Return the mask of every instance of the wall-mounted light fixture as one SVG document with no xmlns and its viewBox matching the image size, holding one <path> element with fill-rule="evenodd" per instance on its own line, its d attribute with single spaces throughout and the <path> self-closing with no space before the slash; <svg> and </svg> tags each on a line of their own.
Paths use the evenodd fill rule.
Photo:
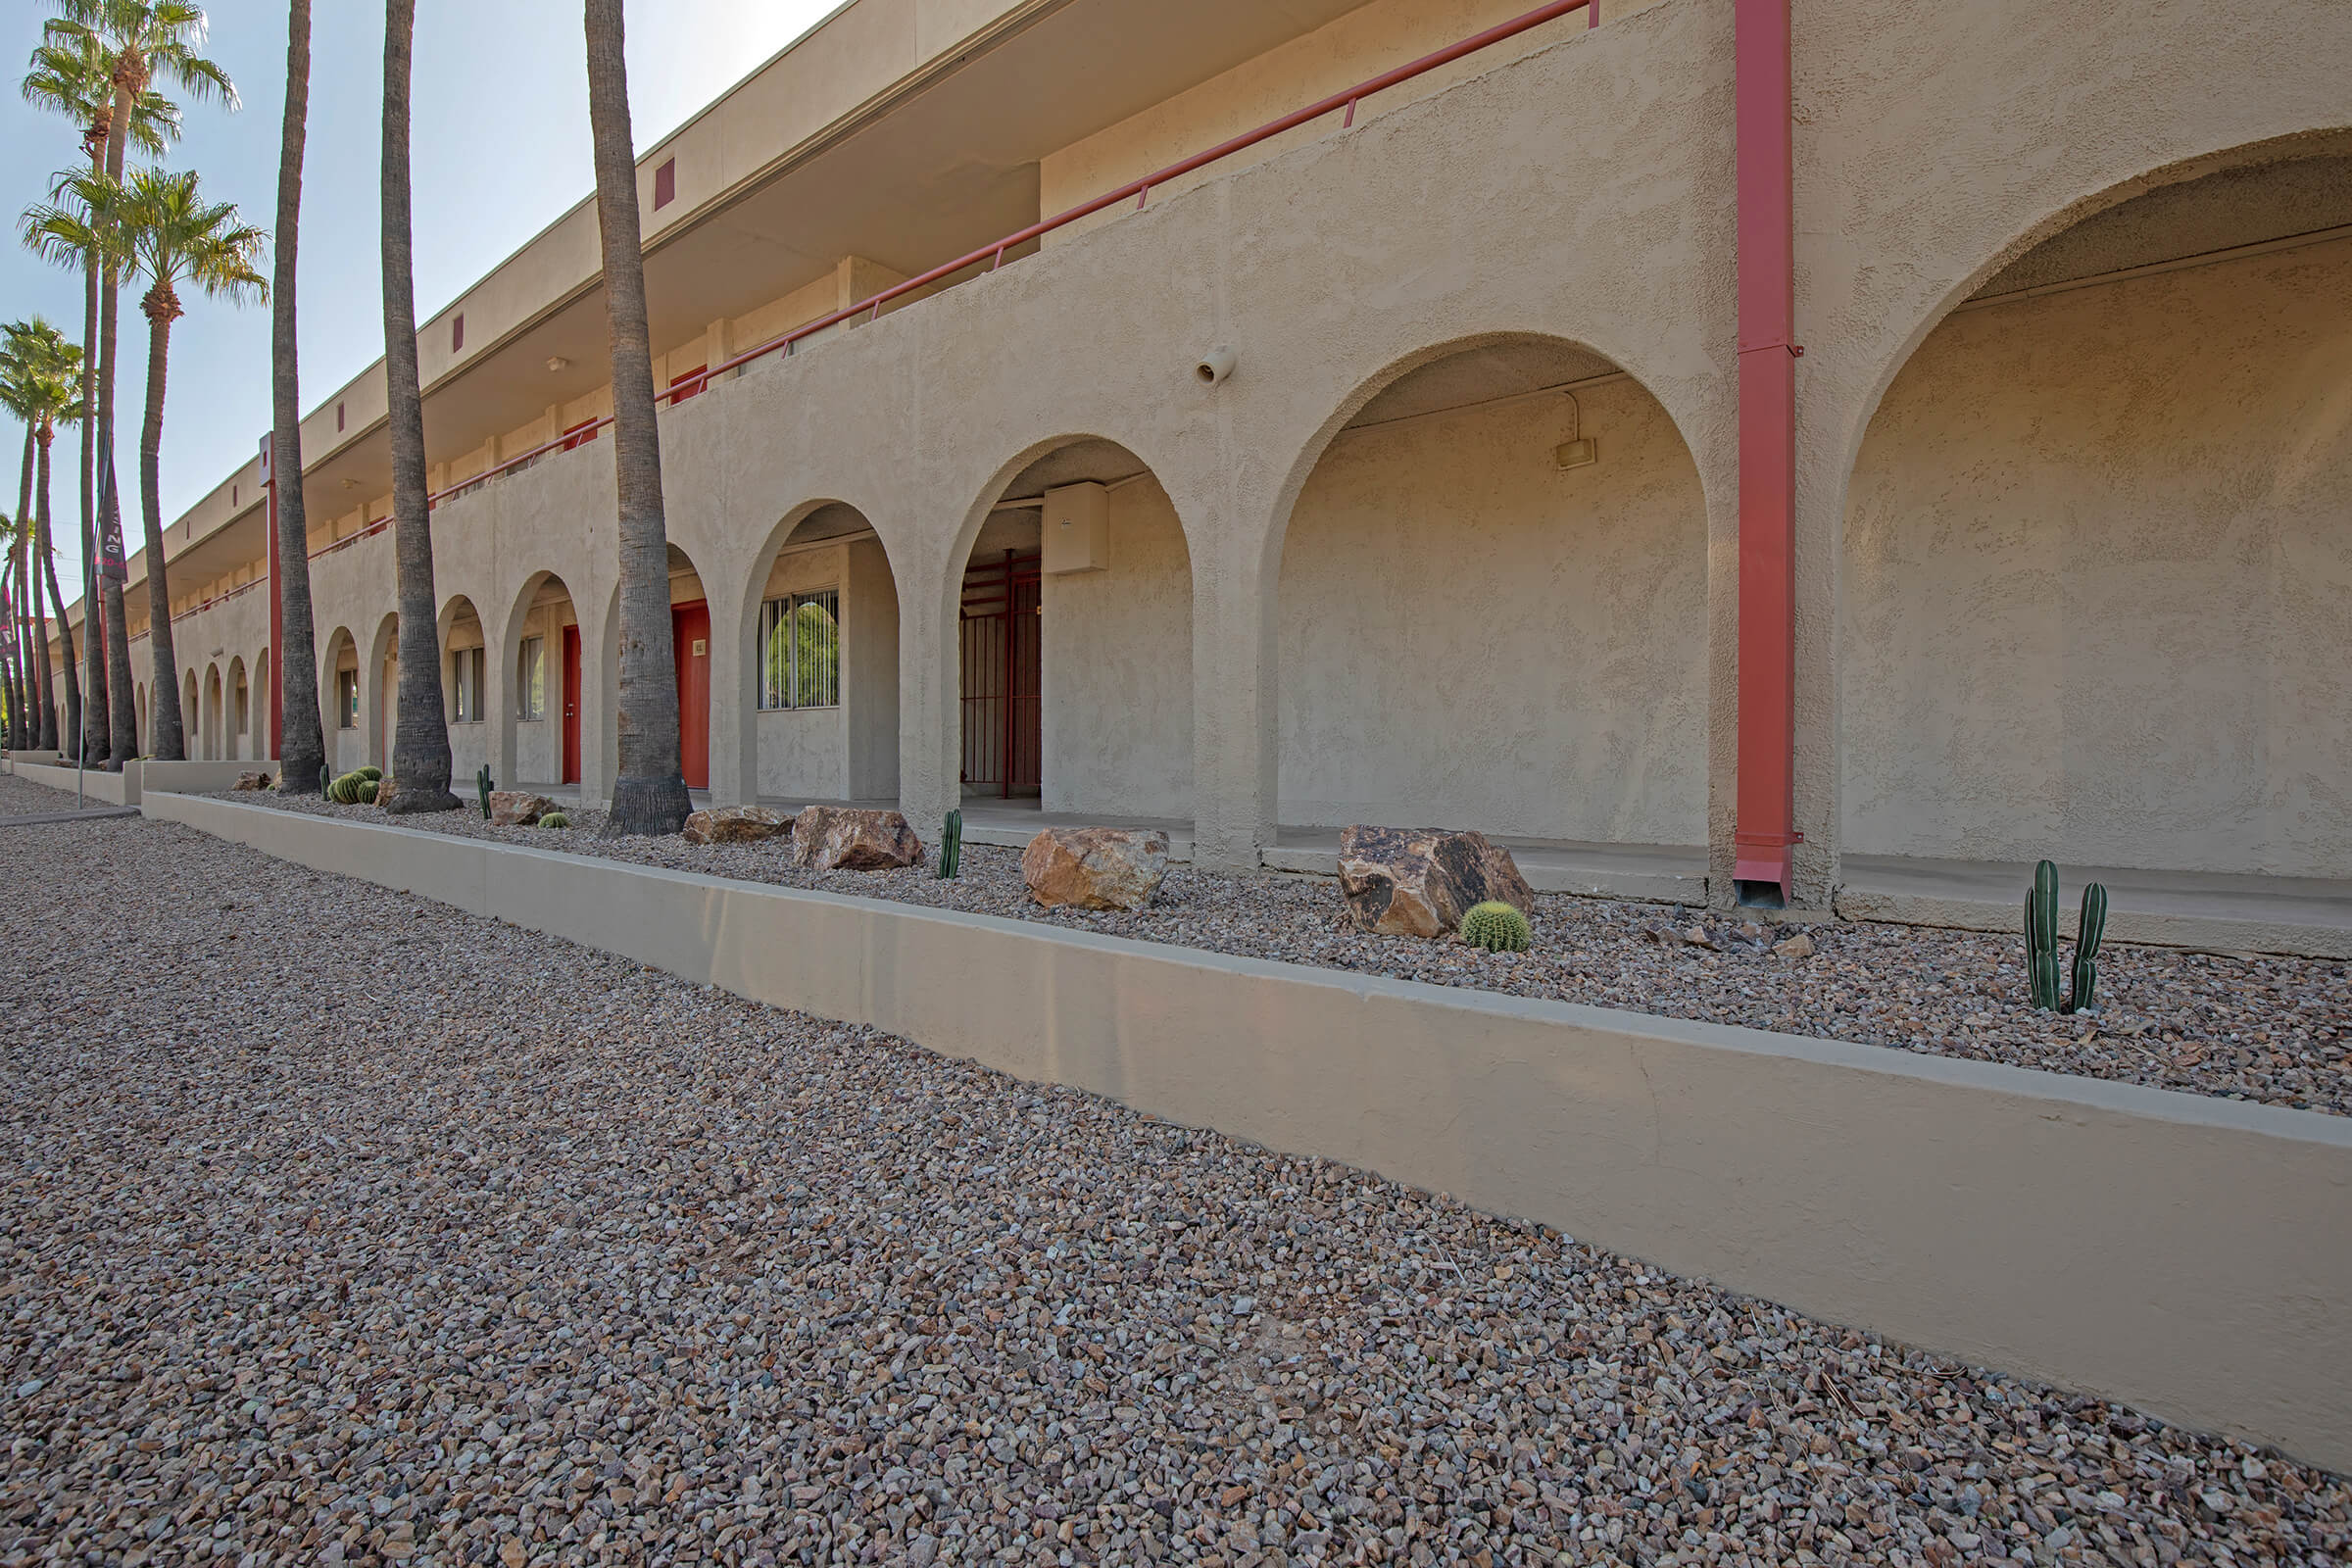
<svg viewBox="0 0 2352 1568">
<path fill-rule="evenodd" d="M 1597 461 L 1596 440 L 1581 435 L 1581 407 L 1573 393 L 1564 392 L 1570 411 L 1570 438 L 1554 449 L 1557 467 L 1564 470 L 1594 465 Z"/>
<path fill-rule="evenodd" d="M 546 363 L 546 368 L 550 373 L 559 373 L 569 368 L 571 362 L 566 358 L 559 355 L 550 357 Z"/>
</svg>

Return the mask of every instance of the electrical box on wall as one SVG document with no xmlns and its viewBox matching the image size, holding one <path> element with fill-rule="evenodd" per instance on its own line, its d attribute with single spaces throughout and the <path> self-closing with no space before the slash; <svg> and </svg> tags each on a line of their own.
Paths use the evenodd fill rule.
<svg viewBox="0 0 2352 1568">
<path fill-rule="evenodd" d="M 1087 482 L 1049 490 L 1045 495 L 1043 518 L 1043 573 L 1053 575 L 1106 570 L 1109 564 L 1108 493 L 1102 483 Z"/>
</svg>

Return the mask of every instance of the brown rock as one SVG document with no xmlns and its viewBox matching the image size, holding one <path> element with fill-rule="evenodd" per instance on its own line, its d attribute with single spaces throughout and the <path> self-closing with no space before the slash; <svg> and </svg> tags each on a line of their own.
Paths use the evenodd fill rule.
<svg viewBox="0 0 2352 1568">
<path fill-rule="evenodd" d="M 681 835 L 689 844 L 704 845 L 761 841 L 791 831 L 795 823 L 792 816 L 765 807 L 737 805 L 695 811 L 687 819 Z"/>
<path fill-rule="evenodd" d="M 1165 874 L 1170 844 L 1164 831 L 1138 832 L 1098 827 L 1094 828 L 1050 828 L 1035 836 L 1024 851 L 1021 863 L 1024 880 L 1034 901 L 1045 906 L 1137 909 L 1147 906 Z"/>
<path fill-rule="evenodd" d="M 1801 932 L 1777 944 L 1774 949 L 1775 954 L 1789 959 L 1799 959 L 1813 956 L 1816 950 L 1808 934 Z"/>
<path fill-rule="evenodd" d="M 270 774 L 264 772 L 247 770 L 240 773 L 232 788 L 240 792 L 269 790 L 271 786 Z"/>
<path fill-rule="evenodd" d="M 1361 929 L 1377 933 L 1433 938 L 1457 927 L 1462 913 L 1480 902 L 1500 901 L 1533 914 L 1534 895 L 1508 853 L 1476 832 L 1401 829 L 1355 825 L 1344 830 L 1339 864 L 1342 887 L 1352 920 Z"/>
<path fill-rule="evenodd" d="M 547 797 L 526 791 L 511 790 L 493 790 L 489 797 L 492 824 L 504 826 L 534 826 L 544 814 L 560 809 L 559 804 Z"/>
<path fill-rule="evenodd" d="M 924 847 L 900 812 L 810 805 L 803 809 L 793 823 L 793 864 L 819 870 L 878 870 L 902 868 L 921 863 Z"/>
</svg>

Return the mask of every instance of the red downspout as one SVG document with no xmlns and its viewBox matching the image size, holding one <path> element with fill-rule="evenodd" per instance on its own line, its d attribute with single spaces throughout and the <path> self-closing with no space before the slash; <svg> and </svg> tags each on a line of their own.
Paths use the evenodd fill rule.
<svg viewBox="0 0 2352 1568">
<path fill-rule="evenodd" d="M 268 577 L 270 585 L 269 702 L 269 758 L 273 760 L 282 757 L 282 608 L 275 580 L 278 568 L 277 499 L 272 467 L 271 437 L 266 435 L 261 442 L 260 469 L 265 499 Z"/>
<path fill-rule="evenodd" d="M 1803 352 L 1793 341 L 1792 145 L 1789 0 L 1736 0 L 1736 94 L 1739 305 L 1739 496 L 1738 765 L 1735 877 L 1742 902 L 1789 901 L 1793 831 L 1794 359 Z"/>
</svg>

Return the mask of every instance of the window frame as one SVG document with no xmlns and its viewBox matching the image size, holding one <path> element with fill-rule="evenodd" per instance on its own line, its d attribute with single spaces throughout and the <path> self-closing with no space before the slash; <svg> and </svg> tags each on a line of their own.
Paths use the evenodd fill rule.
<svg viewBox="0 0 2352 1568">
<path fill-rule="evenodd" d="M 545 672 L 546 668 L 546 637 L 542 634 L 532 634 L 521 639 L 518 655 L 517 683 L 517 722 L 543 722 L 546 715 Z"/>
<path fill-rule="evenodd" d="M 470 724 L 485 722 L 486 689 L 484 648 L 475 647 L 452 650 L 452 705 L 454 711 L 450 722 Z"/>
<path fill-rule="evenodd" d="M 841 588 L 837 585 L 790 592 L 763 599 L 760 615 L 759 653 L 760 712 L 816 711 L 843 708 Z M 798 660 L 787 660 L 785 666 L 791 691 L 778 692 L 772 679 L 771 645 L 780 628 L 796 618 L 803 607 L 820 607 L 831 619 L 832 635 L 829 692 L 820 687 L 812 696 L 826 699 L 804 701 L 798 689 L 801 671 Z"/>
</svg>

